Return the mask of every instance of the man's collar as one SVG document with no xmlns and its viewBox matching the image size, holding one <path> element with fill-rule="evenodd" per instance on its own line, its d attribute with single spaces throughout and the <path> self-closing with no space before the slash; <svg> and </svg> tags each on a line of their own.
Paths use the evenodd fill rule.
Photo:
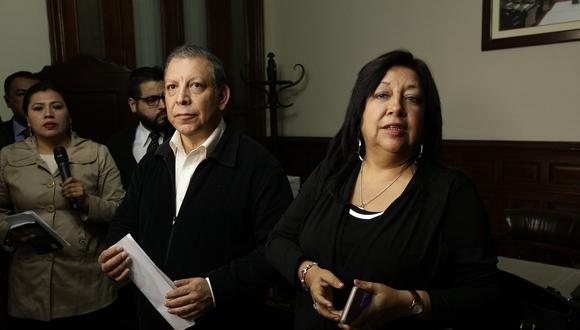
<svg viewBox="0 0 580 330">
<path fill-rule="evenodd" d="M 235 167 L 240 142 L 242 137 L 242 133 L 236 129 L 226 125 L 225 129 L 218 141 L 212 153 L 207 155 L 208 158 L 212 158 L 224 166 L 231 167 Z M 161 145 L 155 154 L 167 159 L 174 159 L 175 155 L 175 144 L 170 141 L 169 143 Z M 178 133 L 177 130 L 171 139 L 174 139 Z M 180 139 L 178 137 L 179 143 L 181 143 Z"/>
<path fill-rule="evenodd" d="M 206 155 L 209 157 L 213 152 L 218 144 L 226 129 L 225 119 L 221 118 L 219 124 L 205 141 L 200 145 L 190 152 L 193 152 L 203 147 L 206 149 Z M 171 139 L 169 144 L 174 154 L 179 150 L 185 153 L 185 150 L 183 146 L 180 133 L 176 130 L 173 135 Z"/>
</svg>

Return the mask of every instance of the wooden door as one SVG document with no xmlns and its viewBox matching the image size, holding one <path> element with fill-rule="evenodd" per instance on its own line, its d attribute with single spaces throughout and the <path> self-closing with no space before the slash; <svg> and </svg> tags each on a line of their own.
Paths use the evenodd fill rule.
<svg viewBox="0 0 580 330">
<path fill-rule="evenodd" d="M 135 67 L 135 51 L 132 0 L 47 0 L 52 60 L 53 65 L 66 65 L 57 69 L 45 68 L 45 74 L 60 82 L 66 90 L 78 96 L 86 93 L 78 91 L 80 85 L 85 92 L 92 89 L 95 94 L 93 100 L 99 103 L 99 109 L 85 109 L 75 115 L 84 117 L 76 120 L 89 137 L 102 141 L 108 134 L 121 125 L 125 125 L 132 119 L 125 102 L 117 98 L 126 94 L 126 77 L 121 77 Z M 232 124 L 258 140 L 264 142 L 265 130 L 265 95 L 261 91 L 250 88 L 248 81 L 264 79 L 265 64 L 263 20 L 263 0 L 211 0 L 206 3 L 208 49 L 218 56 L 224 63 L 232 93 L 230 104 L 225 114 Z M 159 10 L 162 24 L 163 52 L 165 58 L 173 48 L 184 43 L 183 0 L 160 0 Z M 101 75 L 79 65 L 88 59 L 118 67 L 112 70 L 125 71 L 120 75 Z M 109 118 L 116 118 L 103 129 L 97 131 L 89 124 L 99 122 L 104 110 Z M 89 98 L 82 96 L 77 103 L 87 104 Z M 80 76 L 86 77 L 85 81 L 76 81 Z M 68 67 L 75 67 L 78 72 L 71 71 Z M 108 78 L 112 79 L 108 84 L 103 80 Z M 97 99 L 96 95 L 102 95 L 104 99 Z M 79 56 L 89 56 L 78 61 Z"/>
<path fill-rule="evenodd" d="M 62 63 L 79 55 L 93 55 L 130 68 L 135 68 L 135 53 L 133 19 L 132 0 L 47 0 L 47 4 L 52 63 L 55 64 Z"/>
</svg>

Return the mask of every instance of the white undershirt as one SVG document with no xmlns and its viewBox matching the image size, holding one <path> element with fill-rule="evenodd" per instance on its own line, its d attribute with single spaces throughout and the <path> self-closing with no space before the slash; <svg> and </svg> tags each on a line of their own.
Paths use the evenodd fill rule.
<svg viewBox="0 0 580 330">
<path fill-rule="evenodd" d="M 39 154 L 40 158 L 46 163 L 51 172 L 51 174 L 53 174 L 57 171 L 58 167 L 58 166 L 55 159 L 53 154 Z"/>
<path fill-rule="evenodd" d="M 222 118 L 217 127 L 207 139 L 200 145 L 186 155 L 182 142 L 180 133 L 176 130 L 169 143 L 175 155 L 175 176 L 176 198 L 176 205 L 175 216 L 177 216 L 186 193 L 189 186 L 190 180 L 198 166 L 208 155 L 212 153 L 224 132 L 226 126 L 224 121 Z"/>
</svg>

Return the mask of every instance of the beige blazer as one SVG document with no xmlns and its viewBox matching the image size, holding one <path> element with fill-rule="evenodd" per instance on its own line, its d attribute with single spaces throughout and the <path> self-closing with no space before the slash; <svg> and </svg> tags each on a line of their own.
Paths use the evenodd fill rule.
<svg viewBox="0 0 580 330">
<path fill-rule="evenodd" d="M 0 150 L 0 243 L 4 243 L 8 227 L 3 220 L 8 214 L 30 210 L 34 211 L 72 245 L 53 253 L 37 255 L 31 247 L 25 245 L 17 247 L 12 254 L 9 269 L 8 311 L 14 317 L 42 320 L 80 315 L 97 310 L 110 304 L 116 299 L 116 284 L 102 273 L 97 262 L 98 255 L 104 248 L 103 241 L 107 231 L 109 222 L 125 195 L 115 163 L 105 146 L 79 137 L 74 132 L 68 152 L 71 175 L 84 183 L 89 201 L 89 216 L 81 218 L 62 195 L 60 184 L 62 180 L 58 171 L 53 174 L 38 154 L 34 137 L 10 145 Z"/>
</svg>

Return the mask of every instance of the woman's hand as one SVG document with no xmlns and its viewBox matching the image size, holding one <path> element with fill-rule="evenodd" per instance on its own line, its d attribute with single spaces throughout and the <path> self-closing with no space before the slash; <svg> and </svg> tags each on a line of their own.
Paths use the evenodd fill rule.
<svg viewBox="0 0 580 330">
<path fill-rule="evenodd" d="M 61 184 L 63 197 L 67 199 L 73 198 L 77 200 L 84 211 L 87 212 L 89 208 L 87 194 L 85 190 L 84 184 L 80 181 L 76 180 L 74 177 L 70 177 Z"/>
<path fill-rule="evenodd" d="M 25 234 L 16 232 L 11 230 L 12 231 L 8 231 L 6 239 L 11 244 L 15 247 L 25 244 L 29 241 L 35 237 L 35 235 L 33 234 Z"/>
<path fill-rule="evenodd" d="M 386 322 L 411 315 L 409 307 L 413 299 L 411 293 L 405 290 L 397 290 L 386 285 L 379 283 L 363 281 L 354 279 L 354 285 L 372 294 L 372 301 L 350 325 L 344 324 L 338 324 L 339 328 L 347 330 L 364 329 L 370 329 L 379 327 L 385 324 Z M 428 299 L 423 299 L 424 304 Z M 426 293 L 421 295 L 425 298 Z"/>
<path fill-rule="evenodd" d="M 316 265 L 309 269 L 304 279 L 306 285 L 309 289 L 313 302 L 313 306 L 320 315 L 330 320 L 336 321 L 340 321 L 340 312 L 335 309 L 332 303 L 333 297 L 333 289 L 342 289 L 344 285 L 333 273 Z M 310 261 L 303 261 L 299 267 L 298 272 L 300 278 L 302 271 Z"/>
</svg>

